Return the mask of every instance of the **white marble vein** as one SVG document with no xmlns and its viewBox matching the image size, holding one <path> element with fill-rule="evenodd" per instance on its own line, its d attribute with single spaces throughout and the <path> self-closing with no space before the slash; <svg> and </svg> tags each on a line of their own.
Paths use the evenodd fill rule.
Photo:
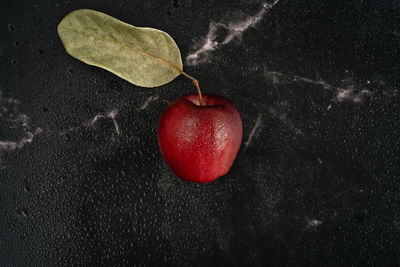
<svg viewBox="0 0 400 267">
<path fill-rule="evenodd" d="M 211 22 L 209 26 L 209 30 L 206 36 L 201 43 L 197 45 L 196 49 L 190 54 L 186 58 L 186 64 L 191 65 L 197 65 L 210 62 L 211 53 L 217 49 L 231 42 L 232 40 L 237 39 L 241 40 L 242 34 L 248 29 L 257 25 L 261 21 L 271 8 L 273 8 L 280 0 L 276 0 L 272 3 L 264 3 L 261 8 L 254 16 L 250 16 L 242 20 L 234 22 Z M 221 38 L 219 30 L 224 29 L 227 32 L 225 37 Z M 222 41 L 217 41 L 217 39 L 222 39 Z"/>
<path fill-rule="evenodd" d="M 85 121 L 87 122 L 82 123 L 81 126 L 75 126 L 67 129 L 60 132 L 59 133 L 60 136 L 63 136 L 70 132 L 74 132 L 78 131 L 82 129 L 94 127 L 97 122 L 101 119 L 111 119 L 113 123 L 115 132 L 119 135 L 121 134 L 121 131 L 118 123 L 116 117 L 118 114 L 118 109 L 112 109 L 112 110 L 102 113 L 97 114 L 91 119 Z"/>
<path fill-rule="evenodd" d="M 260 114 L 259 113 L 256 121 L 252 129 L 246 142 L 245 143 L 245 151 L 251 143 L 253 138 L 255 135 L 257 131 L 262 125 L 262 115 Z"/>
<path fill-rule="evenodd" d="M 264 78 L 270 81 L 275 85 L 295 83 L 305 83 L 315 85 L 321 88 L 332 92 L 332 102 L 351 102 L 357 104 L 362 104 L 368 97 L 372 97 L 377 88 L 383 90 L 383 94 L 387 96 L 397 96 L 397 89 L 392 88 L 383 81 L 376 79 L 356 82 L 354 78 L 348 78 L 335 81 L 335 83 L 340 85 L 334 85 L 322 79 L 316 79 L 294 75 L 290 75 L 275 71 L 269 71 L 264 65 Z M 327 109 L 328 111 L 333 107 L 330 104 Z"/>
<path fill-rule="evenodd" d="M 147 108 L 151 102 L 155 101 L 159 99 L 159 96 L 157 95 L 152 96 L 148 97 L 142 105 L 138 108 L 135 110 L 143 110 Z"/>
<path fill-rule="evenodd" d="M 279 112 L 278 109 L 271 107 L 269 108 L 268 109 L 269 113 L 276 119 L 282 122 L 285 126 L 291 130 L 297 135 L 302 135 L 303 133 L 303 132 L 300 128 L 296 127 L 292 121 L 288 118 L 287 114 L 283 112 Z"/>
<path fill-rule="evenodd" d="M 11 135 L 3 140 L 0 140 L 0 169 L 7 167 L 3 164 L 2 159 L 5 152 L 11 151 L 22 148 L 27 144 L 31 143 L 36 135 L 42 132 L 42 129 L 38 127 L 32 132 L 29 122 L 29 117 L 25 114 L 21 113 L 19 110 L 20 101 L 13 98 L 3 97 L 1 90 L 0 92 L 0 122 L 5 131 L 9 131 Z"/>
<path fill-rule="evenodd" d="M 116 117 L 117 117 L 119 110 L 115 108 L 106 112 L 96 114 L 92 119 L 86 120 L 86 122 L 82 123 L 81 126 L 75 126 L 60 132 L 59 133 L 60 136 L 63 136 L 70 132 L 73 132 L 78 131 L 82 129 L 90 127 L 94 127 L 97 122 L 101 119 L 111 119 L 114 125 L 114 129 L 117 135 L 121 135 L 121 130 Z M 135 111 L 147 109 L 151 103 L 158 100 L 159 99 L 159 95 L 154 95 L 147 98 L 140 107 L 138 107 Z"/>
<path fill-rule="evenodd" d="M 17 141 L 0 141 L 0 152 L 1 150 L 6 151 L 10 151 L 14 150 L 18 148 L 22 148 L 25 144 L 30 143 L 32 142 L 34 137 L 38 134 L 42 132 L 42 129 L 40 128 L 36 128 L 36 129 L 34 132 L 34 133 L 27 131 L 25 137 Z"/>
<path fill-rule="evenodd" d="M 107 118 L 111 119 L 114 125 L 114 128 L 118 136 L 119 134 L 120 136 L 120 128 L 116 119 L 117 113 L 118 115 L 118 110 L 116 109 L 114 109 L 105 113 L 102 113 L 95 115 L 95 117 L 90 121 L 89 126 L 94 126 L 97 121 L 102 118 Z"/>
</svg>

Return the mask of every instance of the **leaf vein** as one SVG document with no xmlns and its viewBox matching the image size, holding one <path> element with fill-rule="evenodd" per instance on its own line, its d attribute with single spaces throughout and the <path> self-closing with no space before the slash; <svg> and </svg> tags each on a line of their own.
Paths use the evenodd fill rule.
<svg viewBox="0 0 400 267">
<path fill-rule="evenodd" d="M 162 63 L 177 71 L 182 74 L 183 70 L 180 69 L 174 65 L 158 57 L 152 55 L 144 51 L 139 50 L 113 41 L 103 37 L 103 36 L 95 34 L 89 34 L 85 32 L 79 31 L 75 29 L 68 29 L 71 31 L 91 37 L 99 39 L 112 44 L 131 51 L 135 52 L 148 57 L 152 59 Z"/>
</svg>

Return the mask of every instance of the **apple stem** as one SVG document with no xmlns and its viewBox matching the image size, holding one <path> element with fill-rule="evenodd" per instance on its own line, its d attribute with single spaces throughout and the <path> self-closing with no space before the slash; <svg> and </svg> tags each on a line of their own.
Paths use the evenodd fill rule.
<svg viewBox="0 0 400 267">
<path fill-rule="evenodd" d="M 186 77 L 190 79 L 190 81 L 191 79 L 196 88 L 199 98 L 199 105 L 202 106 L 203 106 L 202 101 L 202 94 L 200 89 L 198 80 L 193 77 L 182 71 L 181 73 Z"/>
</svg>

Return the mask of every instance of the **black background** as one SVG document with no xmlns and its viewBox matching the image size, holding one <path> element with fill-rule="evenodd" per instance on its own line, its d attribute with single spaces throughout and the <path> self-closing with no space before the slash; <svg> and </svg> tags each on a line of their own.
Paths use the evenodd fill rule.
<svg viewBox="0 0 400 267">
<path fill-rule="evenodd" d="M 255 0 L 175 1 L 29 1 L 16 0 L 0 2 L 0 89 L 1 95 L 0 142 L 15 142 L 21 146 L 13 148 L 0 145 L 0 261 L 2 266 L 252 266 L 300 266 L 395 265 L 400 263 L 399 104 L 398 90 L 399 84 L 400 3 L 396 0 L 330 1 L 280 0 L 257 25 L 246 30 L 241 37 L 211 53 L 210 62 L 195 66 L 185 65 L 185 71 L 199 79 L 203 92 L 220 94 L 232 100 L 241 112 L 244 129 L 242 146 L 230 173 L 212 183 L 203 185 L 180 181 L 169 169 L 158 150 L 156 131 L 159 117 L 167 103 L 182 95 L 195 92 L 191 82 L 182 76 L 162 87 L 150 89 L 137 87 L 101 69 L 83 64 L 66 53 L 56 32 L 57 23 L 72 10 L 89 8 L 104 12 L 130 24 L 157 28 L 168 32 L 178 44 L 184 58 L 203 42 L 211 22 L 235 22 L 257 13 L 263 2 Z M 106 116 L 109 111 L 118 111 L 115 120 L 121 130 L 118 136 L 111 117 Z M 146 108 L 140 109 L 149 97 L 153 97 Z M 30 133 L 35 134 L 31 142 L 24 142 Z M 342 89 L 351 95 L 340 98 Z M 99 114 L 97 121 L 90 126 L 90 121 Z"/>
</svg>

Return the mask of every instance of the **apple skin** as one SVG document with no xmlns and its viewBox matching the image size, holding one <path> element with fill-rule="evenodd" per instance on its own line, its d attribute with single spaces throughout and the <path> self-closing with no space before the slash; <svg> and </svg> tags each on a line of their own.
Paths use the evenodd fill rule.
<svg viewBox="0 0 400 267">
<path fill-rule="evenodd" d="M 241 118 L 237 109 L 231 101 L 221 96 L 210 94 L 203 95 L 202 100 L 202 106 L 199 105 L 199 100 L 198 95 L 191 94 L 181 97 L 170 103 L 163 112 L 160 119 L 158 129 L 158 143 L 162 154 L 166 162 L 174 173 L 182 180 L 200 183 L 206 183 L 211 182 L 227 173 L 231 167 L 239 150 L 241 144 L 243 131 Z"/>
</svg>

